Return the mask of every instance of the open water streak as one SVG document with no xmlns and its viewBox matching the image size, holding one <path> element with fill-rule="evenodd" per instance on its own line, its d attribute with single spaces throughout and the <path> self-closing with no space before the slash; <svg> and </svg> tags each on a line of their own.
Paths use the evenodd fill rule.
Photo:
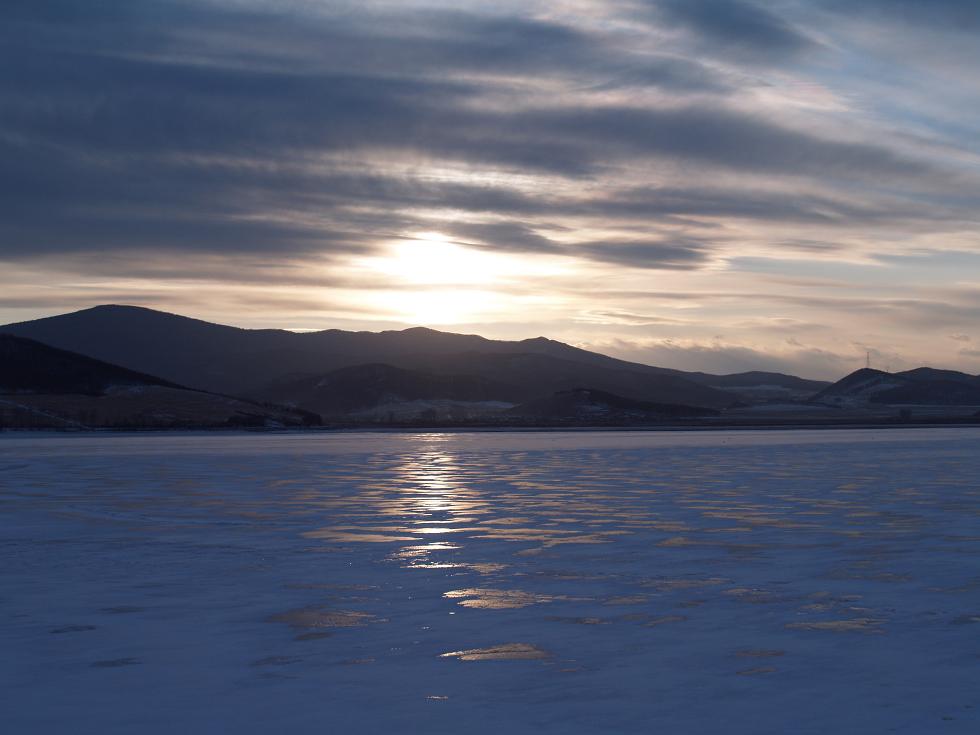
<svg viewBox="0 0 980 735">
<path fill-rule="evenodd" d="M 70 437 L 0 436 L 0 695 L 6 732 L 207 732 L 378 733 L 383 732 L 976 733 L 980 724 L 980 431 L 940 430 L 787 432 L 174 435 Z"/>
</svg>

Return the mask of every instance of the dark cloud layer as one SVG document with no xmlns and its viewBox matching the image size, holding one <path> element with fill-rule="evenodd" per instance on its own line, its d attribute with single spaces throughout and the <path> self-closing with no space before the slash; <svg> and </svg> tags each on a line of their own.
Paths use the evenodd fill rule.
<svg viewBox="0 0 980 735">
<path fill-rule="evenodd" d="M 696 268 L 703 264 L 708 258 L 709 249 L 704 243 L 680 240 L 678 241 L 653 241 L 601 242 L 584 244 L 580 246 L 581 251 L 590 258 L 601 261 L 640 268 L 676 270 L 687 270 Z"/>
<path fill-rule="evenodd" d="M 813 250 L 834 251 L 833 232 L 867 233 L 900 225 L 915 232 L 970 226 L 980 197 L 948 159 L 882 131 L 900 129 L 903 122 L 853 114 L 861 125 L 841 124 L 846 95 L 822 106 L 832 48 L 821 40 L 847 19 L 844 4 L 831 0 L 773 3 L 744 0 L 641 0 L 609 4 L 607 23 L 540 13 L 491 13 L 479 5 L 409 10 L 398 4 L 344 8 L 302 3 L 187 1 L 8 0 L 0 10 L 0 259 L 10 262 L 64 255 L 185 253 L 199 256 L 269 257 L 289 262 L 370 253 L 385 243 L 439 227 L 446 236 L 469 246 L 511 253 L 562 254 L 631 269 L 693 271 L 724 260 L 738 226 L 766 239 L 765 228 L 779 226 L 774 243 L 820 243 Z M 860 13 L 884 23 L 911 21 L 962 29 L 976 22 L 976 2 L 875 1 L 861 4 Z M 803 102 L 781 103 L 786 72 L 815 57 L 820 80 L 801 85 Z M 823 228 L 818 234 L 788 233 L 788 226 Z M 829 25 L 813 26 L 813 17 L 834 19 Z M 230 271 L 228 281 L 252 277 Z"/>
<path fill-rule="evenodd" d="M 863 0 L 856 2 L 845 0 L 821 0 L 823 6 L 841 13 L 872 16 L 886 23 L 904 23 L 967 31 L 980 27 L 980 5 L 974 0 Z"/>
<path fill-rule="evenodd" d="M 653 0 L 652 5 L 657 17 L 685 28 L 701 38 L 716 51 L 755 61 L 772 61 L 795 57 L 814 48 L 815 43 L 783 18 L 767 9 L 766 5 L 745 0 Z"/>
</svg>

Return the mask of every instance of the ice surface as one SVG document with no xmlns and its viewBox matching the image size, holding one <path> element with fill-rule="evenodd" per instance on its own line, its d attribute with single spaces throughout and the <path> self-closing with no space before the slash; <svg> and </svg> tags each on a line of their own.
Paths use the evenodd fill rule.
<svg viewBox="0 0 980 735">
<path fill-rule="evenodd" d="M 882 431 L 200 435 L 0 436 L 0 717 L 3 733 L 803 733 L 978 733 L 980 721 L 980 431 L 966 429 Z"/>
</svg>

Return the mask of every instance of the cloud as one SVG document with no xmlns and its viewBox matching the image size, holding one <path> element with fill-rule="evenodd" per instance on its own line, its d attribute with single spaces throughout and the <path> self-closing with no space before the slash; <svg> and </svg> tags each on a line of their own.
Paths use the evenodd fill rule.
<svg viewBox="0 0 980 735">
<path fill-rule="evenodd" d="M 680 159 L 742 171 L 777 173 L 785 175 L 823 175 L 860 178 L 905 177 L 928 174 L 932 168 L 928 163 L 910 158 L 877 144 L 835 140 L 770 122 L 761 117 L 721 106 L 687 105 L 663 108 L 619 106 L 581 109 L 556 109 L 515 114 L 511 122 L 504 118 L 505 129 L 540 131 L 542 138 L 554 140 L 555 136 L 574 144 L 567 149 L 607 160 L 645 155 Z"/>
<path fill-rule="evenodd" d="M 796 57 L 816 47 L 815 42 L 787 21 L 761 4 L 744 0 L 652 0 L 651 5 L 657 18 L 669 24 L 680 26 L 703 40 L 709 52 L 723 53 L 743 60 L 763 62 Z"/>
<path fill-rule="evenodd" d="M 907 201 L 876 201 L 870 198 L 860 201 L 833 194 L 824 195 L 770 187 L 766 188 L 747 185 L 725 188 L 712 184 L 697 187 L 662 186 L 658 187 L 638 187 L 612 191 L 609 195 L 577 203 L 579 209 L 586 207 L 603 216 L 633 217 L 684 216 L 833 225 L 872 224 L 910 218 L 927 219 L 953 216 L 948 210 L 940 209 L 933 203 L 919 206 Z M 805 239 L 796 239 L 783 242 L 793 249 L 825 251 L 838 248 L 835 244 Z"/>
<path fill-rule="evenodd" d="M 704 266 L 709 261 L 710 251 L 705 244 L 693 241 L 677 240 L 673 241 L 631 241 L 621 242 L 609 241 L 590 243 L 577 245 L 575 249 L 586 257 L 594 260 L 621 265 L 633 268 L 673 270 L 689 270 Z"/>
<path fill-rule="evenodd" d="M 210 3 L 88 4 L 60 1 L 6 4 L 0 59 L 0 103 L 5 107 L 0 136 L 0 257 L 23 258 L 45 253 L 102 250 L 170 250 L 291 255 L 360 252 L 421 225 L 420 208 L 455 210 L 458 224 L 478 214 L 537 216 L 533 225 L 455 224 L 454 231 L 484 247 L 533 252 L 561 250 L 543 234 L 569 215 L 621 220 L 666 216 L 741 217 L 759 220 L 866 221 L 896 212 L 830 196 L 788 193 L 744 186 L 655 186 L 586 188 L 586 184 L 643 159 L 750 175 L 874 180 L 930 176 L 932 165 L 880 144 L 835 140 L 730 106 L 728 76 L 684 54 L 641 52 L 603 32 L 527 17 L 490 17 L 463 11 L 430 10 L 386 16 L 314 14 L 304 7 Z M 776 46 L 792 45 L 793 33 L 756 5 L 725 8 L 716 29 L 713 3 L 663 3 L 662 10 L 709 33 L 728 33 Z M 706 257 L 703 249 L 674 245 L 614 246 L 577 252 L 611 262 L 691 267 Z M 587 91 L 643 82 L 677 95 L 642 102 L 619 95 L 592 105 Z M 427 167 L 454 166 L 495 175 L 453 182 L 425 176 Z M 501 172 L 582 183 L 518 189 Z M 515 83 L 545 93 L 515 97 Z M 695 103 L 687 99 L 691 91 L 707 95 Z M 395 161 L 406 164 L 401 174 L 390 170 Z"/>
<path fill-rule="evenodd" d="M 575 321 L 588 324 L 609 325 L 618 325 L 634 327 L 642 327 L 658 325 L 673 325 L 682 324 L 682 320 L 652 315 L 639 314 L 621 310 L 586 310 L 575 317 Z"/>
<path fill-rule="evenodd" d="M 522 252 L 560 252 L 561 248 L 557 243 L 542 235 L 526 223 L 513 221 L 500 221 L 496 222 L 467 222 L 453 223 L 441 229 L 462 240 L 462 244 L 473 245 L 503 252 L 513 251 Z"/>
<path fill-rule="evenodd" d="M 871 15 L 884 22 L 900 23 L 921 26 L 923 24 L 939 28 L 967 32 L 980 28 L 980 6 L 973 0 L 862 0 L 858 3 L 847 0 L 818 0 L 818 4 L 833 10 L 848 14 Z"/>
</svg>

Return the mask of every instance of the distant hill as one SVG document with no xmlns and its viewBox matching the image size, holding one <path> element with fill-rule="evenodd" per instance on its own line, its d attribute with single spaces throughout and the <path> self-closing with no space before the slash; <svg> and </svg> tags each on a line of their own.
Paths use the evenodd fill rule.
<svg viewBox="0 0 980 735">
<path fill-rule="evenodd" d="M 731 405 L 738 399 L 732 394 L 696 383 L 669 372 L 645 370 L 633 363 L 612 360 L 580 362 L 545 354 L 525 353 L 471 353 L 408 358 L 407 362 L 417 368 L 433 372 L 476 375 L 513 386 L 515 390 L 509 394 L 509 400 L 520 402 L 578 388 L 584 385 L 637 400 L 718 408 Z"/>
<path fill-rule="evenodd" d="M 927 381 L 915 382 L 877 393 L 871 400 L 878 403 L 959 406 L 980 406 L 980 382 L 973 385 L 967 384 L 957 380 L 933 380 Z"/>
<path fill-rule="evenodd" d="M 736 394 L 742 401 L 751 402 L 804 401 L 832 384 L 828 381 L 809 380 L 786 374 L 760 371 L 750 371 L 741 373 L 722 375 L 715 375 L 704 373 L 685 373 L 684 378 L 714 388 Z"/>
<path fill-rule="evenodd" d="M 895 373 L 897 377 L 909 380 L 918 383 L 942 381 L 947 381 L 972 385 L 980 384 L 980 377 L 975 376 L 952 370 L 939 369 L 928 367 L 920 367 L 911 370 Z"/>
<path fill-rule="evenodd" d="M 672 419 L 717 416 L 719 411 L 682 405 L 657 403 L 634 400 L 600 390 L 579 388 L 572 390 L 558 392 L 551 396 L 534 400 L 515 407 L 507 411 L 508 415 L 545 422 L 570 422 L 582 424 L 657 422 Z"/>
<path fill-rule="evenodd" d="M 0 334 L 0 427 L 176 427 L 299 425 L 316 422 L 314 416 L 300 411 L 261 405 L 229 397 L 188 389 L 169 381 L 13 335 Z"/>
<path fill-rule="evenodd" d="M 854 372 L 815 395 L 813 401 L 826 404 L 854 407 L 864 404 L 924 405 L 941 406 L 967 406 L 980 405 L 980 378 L 959 372 L 924 367 L 898 373 L 892 373 L 866 368 Z"/>
<path fill-rule="evenodd" d="M 421 328 L 372 333 L 329 330 L 301 334 L 282 330 L 244 330 L 138 307 L 108 305 L 73 313 L 0 327 L 0 331 L 20 335 L 200 389 L 243 395 L 267 396 L 270 384 L 279 383 L 287 376 L 319 378 L 341 368 L 380 363 L 403 369 L 443 375 L 468 375 L 513 385 L 522 391 L 515 398 L 522 399 L 589 384 L 638 399 L 715 407 L 727 406 L 738 399 L 732 394 L 687 379 L 679 372 L 619 360 L 543 338 L 514 341 L 500 341 Z"/>
<path fill-rule="evenodd" d="M 901 386 L 907 382 L 889 373 L 869 368 L 862 368 L 848 375 L 819 392 L 812 399 L 817 402 L 829 402 L 845 400 L 857 400 L 866 401 L 877 392 Z"/>
<path fill-rule="evenodd" d="M 584 380 L 629 394 L 623 400 L 643 401 L 649 398 L 664 403 L 686 397 L 693 403 L 703 405 L 719 404 L 716 392 L 669 375 L 656 375 L 612 369 L 598 364 L 580 364 L 543 355 L 466 353 L 435 358 L 412 358 L 407 361 L 421 369 L 408 369 L 380 364 L 351 366 L 324 374 L 274 382 L 257 392 L 257 397 L 277 403 L 300 406 L 326 416 L 337 416 L 383 406 L 396 413 L 403 413 L 397 405 L 419 401 L 449 401 L 455 409 L 472 416 L 484 413 L 497 414 L 501 409 L 499 403 L 517 404 L 572 389 Z M 727 405 L 733 400 L 724 393 L 720 401 Z"/>
<path fill-rule="evenodd" d="M 343 368 L 318 376 L 290 379 L 270 384 L 261 392 L 260 397 L 276 403 L 305 407 L 326 417 L 335 417 L 378 407 L 424 400 L 442 400 L 460 403 L 472 403 L 510 400 L 520 391 L 513 386 L 479 376 L 428 373 L 381 364 L 370 364 Z"/>
</svg>

